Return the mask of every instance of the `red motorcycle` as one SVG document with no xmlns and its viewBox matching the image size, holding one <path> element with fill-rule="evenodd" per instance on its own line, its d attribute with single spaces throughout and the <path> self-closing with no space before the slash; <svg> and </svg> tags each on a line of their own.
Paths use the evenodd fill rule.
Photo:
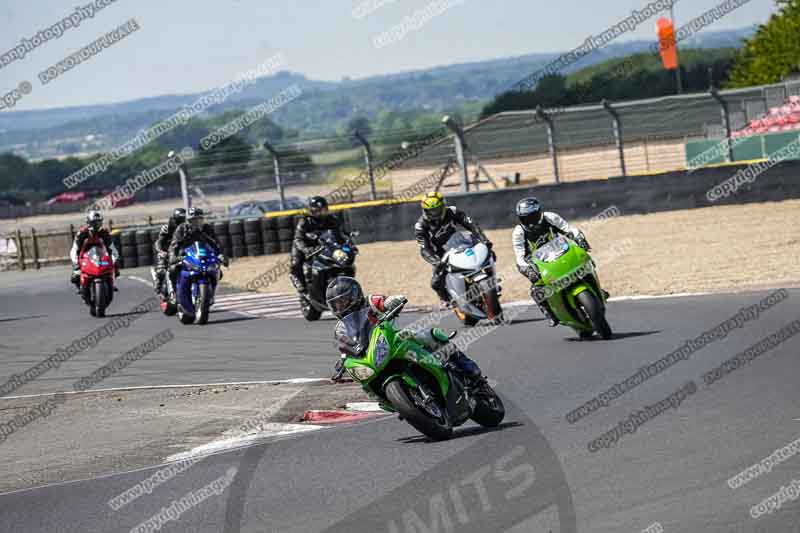
<svg viewBox="0 0 800 533">
<path fill-rule="evenodd" d="M 79 255 L 80 275 L 80 292 L 85 302 L 89 306 L 91 315 L 100 318 L 104 317 L 106 309 L 113 299 L 115 280 L 115 266 L 103 242 L 93 243 L 87 241 Z"/>
</svg>

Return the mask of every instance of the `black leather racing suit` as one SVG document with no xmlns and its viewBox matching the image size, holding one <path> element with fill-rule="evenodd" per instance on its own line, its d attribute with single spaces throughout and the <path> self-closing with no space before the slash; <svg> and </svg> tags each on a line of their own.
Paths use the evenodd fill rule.
<svg viewBox="0 0 800 533">
<path fill-rule="evenodd" d="M 326 231 L 331 230 L 344 241 L 340 222 L 336 217 L 329 214 L 317 217 L 306 216 L 299 219 L 296 225 L 291 254 L 291 264 L 290 279 L 295 288 L 300 292 L 307 292 L 306 280 L 303 267 L 309 255 L 318 245 L 318 237 Z"/>
<path fill-rule="evenodd" d="M 182 257 L 184 249 L 197 241 L 202 242 L 214 248 L 216 253 L 220 253 L 221 249 L 212 226 L 207 223 L 198 228 L 187 221 L 179 225 L 175 231 L 169 247 L 169 263 L 172 264 L 179 262 Z"/>
<path fill-rule="evenodd" d="M 444 246 L 453 234 L 457 231 L 459 226 L 471 232 L 482 242 L 489 242 L 482 230 L 467 214 L 459 210 L 454 206 L 445 208 L 445 214 L 442 221 L 436 226 L 421 216 L 415 225 L 415 237 L 420 247 L 420 252 L 423 258 L 434 267 L 431 282 L 431 288 L 435 291 L 442 301 L 449 302 L 451 298 L 445 287 L 446 272 L 441 268 L 441 258 L 444 254 Z"/>
<path fill-rule="evenodd" d="M 158 236 L 153 246 L 156 263 L 156 273 L 158 286 L 154 288 L 159 291 L 168 267 L 169 248 L 174 234 L 178 226 L 172 219 L 166 224 L 162 225 L 159 231 Z"/>
</svg>

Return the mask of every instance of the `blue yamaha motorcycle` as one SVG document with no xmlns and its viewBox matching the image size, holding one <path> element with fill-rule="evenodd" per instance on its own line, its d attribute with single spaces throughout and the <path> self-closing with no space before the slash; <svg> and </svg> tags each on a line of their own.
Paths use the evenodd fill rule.
<svg viewBox="0 0 800 533">
<path fill-rule="evenodd" d="M 213 303 L 215 291 L 220 277 L 220 268 L 221 262 L 217 254 L 209 246 L 196 241 L 194 244 L 184 249 L 180 272 L 177 279 L 176 295 L 177 301 L 177 316 L 182 324 L 207 324 L 210 308 Z"/>
</svg>

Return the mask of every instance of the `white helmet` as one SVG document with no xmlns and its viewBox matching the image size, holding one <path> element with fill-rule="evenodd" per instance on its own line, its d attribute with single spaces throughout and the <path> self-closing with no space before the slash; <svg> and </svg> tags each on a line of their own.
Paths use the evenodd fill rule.
<svg viewBox="0 0 800 533">
<path fill-rule="evenodd" d="M 87 212 L 86 217 L 86 223 L 88 227 L 94 231 L 98 231 L 102 227 L 103 223 L 103 216 L 101 210 L 92 209 Z"/>
</svg>

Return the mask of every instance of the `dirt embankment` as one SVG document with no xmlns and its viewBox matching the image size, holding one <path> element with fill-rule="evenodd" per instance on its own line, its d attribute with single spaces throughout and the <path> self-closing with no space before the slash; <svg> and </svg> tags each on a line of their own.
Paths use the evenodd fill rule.
<svg viewBox="0 0 800 533">
<path fill-rule="evenodd" d="M 781 202 L 739 205 L 616 217 L 601 222 L 573 221 L 587 234 L 604 285 L 612 295 L 658 295 L 700 291 L 736 290 L 772 285 L 796 285 L 800 280 L 795 258 L 800 254 L 800 199 Z M 357 276 L 367 292 L 400 293 L 407 295 L 414 304 L 436 304 L 436 298 L 430 288 L 430 268 L 421 258 L 415 241 L 369 243 L 360 246 Z M 486 232 L 495 244 L 506 302 L 528 298 L 529 284 L 516 272 L 511 244 L 511 228 Z M 288 262 L 288 255 L 237 259 L 225 276 L 226 282 L 243 288 L 249 281 L 279 264 Z M 289 292 L 293 290 L 287 276 L 284 272 L 278 280 L 261 290 L 265 292 Z"/>
</svg>

